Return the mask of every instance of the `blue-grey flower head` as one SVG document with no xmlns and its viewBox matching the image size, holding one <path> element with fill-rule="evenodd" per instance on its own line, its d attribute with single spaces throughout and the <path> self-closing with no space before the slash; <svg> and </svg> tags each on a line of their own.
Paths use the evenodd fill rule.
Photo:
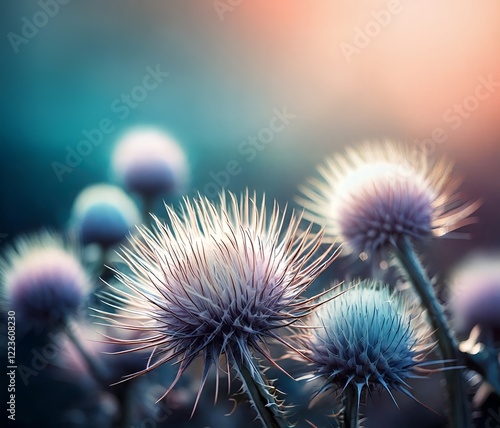
<svg viewBox="0 0 500 428">
<path fill-rule="evenodd" d="M 433 345 L 428 339 L 431 334 L 422 314 L 416 315 L 412 305 L 392 294 L 387 287 L 376 281 L 364 281 L 332 300 L 319 307 L 310 318 L 311 331 L 301 336 L 302 343 L 305 348 L 315 370 L 315 378 L 327 378 L 319 394 L 332 388 L 342 389 L 351 384 L 356 386 L 360 395 L 363 388 L 381 387 L 388 391 L 399 390 L 412 397 L 406 380 L 418 376 L 423 360 Z"/>
<path fill-rule="evenodd" d="M 17 320 L 22 329 L 27 330 L 46 331 L 60 326 L 71 316 L 75 314 L 82 302 L 89 287 L 89 279 L 74 250 L 65 246 L 60 238 L 47 232 L 16 240 L 12 247 L 6 250 L 4 256 L 0 260 L 0 273 L 5 302 L 8 310 L 15 311 Z"/>
<path fill-rule="evenodd" d="M 271 215 L 267 218 L 264 197 L 260 202 L 247 193 L 238 200 L 232 193 L 222 195 L 218 205 L 203 197 L 191 201 L 186 198 L 179 214 L 167 206 L 168 226 L 155 217 L 156 228 L 152 230 L 141 228 L 139 236 L 131 239 L 130 248 L 124 250 L 123 258 L 131 272 L 120 271 L 117 275 L 125 290 L 116 289 L 110 299 L 120 305 L 131 316 L 122 320 L 112 313 L 104 316 L 115 320 L 118 327 L 141 330 L 149 333 L 147 337 L 129 341 L 133 349 L 151 349 L 151 358 L 146 368 L 130 377 L 147 372 L 168 361 L 174 360 L 179 363 L 178 375 L 168 392 L 197 355 L 203 354 L 205 366 L 200 393 L 212 365 L 218 366 L 220 355 L 226 355 L 229 366 L 234 358 L 242 358 L 254 369 L 252 350 L 273 361 L 267 350 L 266 339 L 275 339 L 285 344 L 276 329 L 290 325 L 310 313 L 315 305 L 312 299 L 302 298 L 301 294 L 335 257 L 331 247 L 321 250 L 322 232 L 314 235 L 299 229 L 300 218 L 292 214 L 285 227 L 285 214 L 275 205 Z"/>
<path fill-rule="evenodd" d="M 329 159 L 319 170 L 320 178 L 312 179 L 309 184 L 301 188 L 302 196 L 298 201 L 307 209 L 304 218 L 325 226 L 327 235 L 340 238 L 352 252 L 372 254 L 379 252 L 390 245 L 395 245 L 402 236 L 417 240 L 421 240 L 433 235 L 441 236 L 468 223 L 467 217 L 477 209 L 478 203 L 463 204 L 457 203 L 456 191 L 458 183 L 451 176 L 451 165 L 443 161 L 430 162 L 424 151 L 413 151 L 391 142 L 385 142 L 384 144 L 366 143 L 357 149 L 348 149 L 344 155 L 339 154 Z"/>
<path fill-rule="evenodd" d="M 103 247 L 108 247 L 116 244 L 123 240 L 133 226 L 140 223 L 140 214 L 133 200 L 120 188 L 114 185 L 102 184 L 96 184 L 86 188 L 79 194 L 74 203 L 72 211 L 72 222 L 77 230 L 81 240 L 84 245 L 94 243 L 101 245 Z"/>
</svg>

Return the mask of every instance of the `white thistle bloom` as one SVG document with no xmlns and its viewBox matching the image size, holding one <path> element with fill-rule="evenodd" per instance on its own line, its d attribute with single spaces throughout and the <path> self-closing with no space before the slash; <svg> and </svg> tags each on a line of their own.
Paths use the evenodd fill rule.
<svg viewBox="0 0 500 428">
<path fill-rule="evenodd" d="M 310 229 L 305 232 L 299 230 L 300 217 L 293 214 L 285 226 L 285 215 L 275 204 L 269 219 L 267 219 L 264 198 L 259 202 L 247 193 L 238 200 L 232 193 L 221 196 L 219 205 L 203 197 L 192 201 L 185 199 L 179 214 L 167 206 L 170 227 L 155 217 L 156 229 L 139 228 L 140 235 L 132 238 L 130 249 L 124 249 L 123 258 L 132 273 L 118 272 L 117 277 L 125 287 L 125 291 L 116 290 L 110 295 L 111 305 L 123 306 L 125 316 L 103 313 L 119 327 L 150 333 L 145 337 L 127 341 L 132 350 L 151 349 L 151 356 L 144 370 L 131 374 L 129 378 L 138 376 L 172 360 L 179 364 L 177 377 L 165 394 L 169 392 L 196 356 L 202 354 L 205 366 L 199 393 L 202 389 L 210 369 L 214 365 L 218 371 L 219 359 L 224 354 L 229 368 L 235 360 L 243 360 L 255 377 L 260 378 L 253 357 L 254 350 L 276 365 L 267 349 L 266 340 L 274 339 L 290 347 L 280 336 L 278 329 L 295 323 L 315 309 L 314 298 L 306 299 L 300 295 L 336 256 L 331 247 L 321 250 L 322 232 L 312 236 Z"/>
<path fill-rule="evenodd" d="M 420 241 L 432 235 L 440 236 L 470 223 L 469 217 L 478 207 L 478 203 L 460 204 L 456 192 L 459 182 L 451 177 L 452 165 L 443 161 L 431 162 L 423 151 L 419 152 L 410 150 L 389 141 L 383 144 L 367 143 L 356 149 L 347 149 L 346 154 L 333 156 L 319 170 L 320 178 L 311 179 L 309 183 L 301 188 L 302 196 L 299 201 L 305 208 L 304 218 L 326 227 L 326 236 L 339 237 L 351 251 L 359 254 L 363 252 L 370 254 L 380 251 L 390 245 L 395 245 L 402 236 Z"/>
</svg>

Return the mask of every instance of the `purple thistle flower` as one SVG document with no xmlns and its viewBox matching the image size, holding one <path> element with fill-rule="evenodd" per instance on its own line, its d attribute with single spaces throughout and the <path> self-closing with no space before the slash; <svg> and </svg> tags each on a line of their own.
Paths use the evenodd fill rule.
<svg viewBox="0 0 500 428">
<path fill-rule="evenodd" d="M 30 237 L 18 239 L 13 247 L 9 248 L 0 260 L 0 272 L 5 301 L 8 309 L 16 312 L 16 317 L 23 329 L 43 331 L 62 326 L 65 321 L 76 312 L 83 300 L 89 285 L 89 280 L 85 271 L 75 253 L 70 249 L 65 247 L 61 239 L 47 232 Z"/>
<path fill-rule="evenodd" d="M 418 373 L 423 371 L 423 360 L 435 344 L 429 342 L 431 331 L 425 320 L 425 314 L 421 311 L 417 314 L 415 306 L 391 293 L 388 287 L 377 281 L 363 281 L 341 295 L 319 307 L 309 319 L 310 330 L 297 336 L 298 340 L 307 351 L 305 352 L 315 370 L 315 375 L 305 376 L 310 379 L 326 378 L 326 382 L 316 395 L 332 389 L 344 389 L 349 386 L 355 386 L 359 397 L 363 388 L 383 388 L 392 396 L 392 390 L 400 391 L 413 398 L 407 379 L 421 377 Z"/>
<path fill-rule="evenodd" d="M 453 275 L 452 284 L 452 296 L 450 300 L 450 306 L 455 319 L 456 328 L 463 332 L 470 332 L 474 326 L 479 325 L 481 329 L 500 333 L 500 254 L 491 255 L 477 255 L 469 259 L 459 267 Z"/>
<path fill-rule="evenodd" d="M 187 182 L 188 166 L 184 152 L 174 139 L 158 130 L 147 128 L 138 128 L 130 131 L 118 142 L 113 155 L 113 169 L 126 189 L 147 198 L 181 191 Z"/>
<path fill-rule="evenodd" d="M 471 222 L 468 218 L 478 207 L 478 203 L 460 204 L 456 194 L 458 182 L 451 177 L 451 166 L 443 161 L 430 162 L 424 152 L 414 152 L 390 142 L 378 145 L 366 143 L 355 150 L 349 148 L 345 155 L 336 155 L 319 168 L 320 179 L 312 179 L 309 184 L 301 188 L 302 196 L 298 201 L 307 209 L 304 218 L 325 226 L 327 235 L 341 238 L 347 245 L 350 250 L 358 254 L 365 253 L 372 254 L 384 249 L 389 245 L 395 245 L 402 236 L 420 241 L 432 235 L 441 236 Z"/>
<path fill-rule="evenodd" d="M 78 230 L 80 238 L 83 244 L 97 243 L 105 248 L 116 244 L 123 240 L 129 232 L 130 228 L 141 222 L 139 212 L 134 202 L 123 190 L 116 186 L 104 184 L 98 184 L 87 187 L 79 194 L 74 203 L 72 215 L 72 221 Z"/>
<path fill-rule="evenodd" d="M 151 348 L 151 356 L 145 369 L 130 375 L 129 379 L 144 374 L 164 363 L 175 360 L 179 365 L 177 376 L 165 394 L 170 392 L 181 376 L 197 355 L 203 354 L 204 368 L 198 399 L 212 365 L 218 372 L 219 358 L 225 354 L 228 368 L 236 361 L 244 361 L 256 379 L 261 379 L 253 357 L 254 350 L 276 365 L 267 348 L 266 341 L 271 338 L 289 347 L 276 330 L 294 324 L 310 313 L 316 305 L 312 300 L 301 297 L 302 293 L 336 256 L 331 247 L 320 251 L 322 232 L 315 235 L 298 230 L 301 217 L 292 213 L 288 226 L 284 226 L 285 216 L 275 203 L 271 216 L 267 220 L 264 197 L 260 203 L 247 193 L 238 200 L 232 193 L 221 195 L 219 205 L 203 197 L 192 201 L 185 199 L 179 214 L 166 207 L 171 226 L 167 226 L 154 216 L 156 228 L 151 231 L 144 227 L 140 229 L 140 236 L 131 239 L 130 247 L 123 250 L 123 258 L 132 273 L 117 272 L 117 277 L 125 287 L 125 291 L 113 286 L 114 294 L 109 294 L 109 305 L 123 307 L 124 316 L 111 313 L 102 313 L 104 318 L 125 329 L 139 330 L 149 334 L 145 337 L 127 341 L 134 351 Z"/>
</svg>

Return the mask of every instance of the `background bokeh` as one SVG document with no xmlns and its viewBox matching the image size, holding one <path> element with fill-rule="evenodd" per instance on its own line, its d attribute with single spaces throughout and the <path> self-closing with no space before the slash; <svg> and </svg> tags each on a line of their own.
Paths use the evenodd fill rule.
<svg viewBox="0 0 500 428">
<path fill-rule="evenodd" d="M 430 243 L 425 258 L 432 270 L 445 274 L 471 251 L 500 249 L 500 3 L 496 1 L 374 1 L 357 4 L 346 0 L 139 1 L 65 0 L 33 37 L 23 39 L 23 28 L 42 8 L 43 2 L 4 1 L 0 20 L 3 30 L 0 153 L 0 246 L 17 236 L 43 227 L 64 228 L 67 224 L 72 203 L 77 193 L 89 184 L 112 179 L 109 164 L 113 145 L 130 126 L 151 125 L 165 129 L 185 148 L 191 167 L 191 181 L 186 193 L 211 193 L 218 185 L 215 178 L 232 160 L 238 163 L 237 171 L 224 186 L 238 192 L 248 187 L 283 202 L 292 201 L 298 187 L 326 155 L 364 140 L 392 138 L 449 158 L 463 181 L 464 198 L 483 202 L 476 215 L 478 222 L 463 231 L 468 239 L 444 239 Z M 68 151 L 85 138 L 83 132 L 97 128 L 103 119 L 109 119 L 114 127 L 73 170 L 57 178 L 53 162 L 64 164 Z M 132 93 L 148 72 L 148 67 L 170 73 L 135 106 L 117 111 L 122 95 Z M 259 150 L 249 150 L 249 139 L 268 126 L 277 110 L 295 116 Z M 380 403 L 375 396 L 371 420 L 381 416 L 402 417 L 386 397 Z M 443 412 L 424 394 L 418 398 L 438 413 Z M 415 411 L 418 417 L 431 412 L 420 406 Z M 389 426 L 374 421 L 366 426 Z M 393 426 L 403 426 L 396 418 Z"/>
</svg>

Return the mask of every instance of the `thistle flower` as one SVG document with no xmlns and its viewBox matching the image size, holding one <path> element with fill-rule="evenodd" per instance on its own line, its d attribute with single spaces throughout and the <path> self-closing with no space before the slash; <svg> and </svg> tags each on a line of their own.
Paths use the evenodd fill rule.
<svg viewBox="0 0 500 428">
<path fill-rule="evenodd" d="M 179 215 L 171 207 L 166 207 L 171 226 L 166 225 L 154 217 L 156 228 L 152 231 L 142 227 L 139 236 L 131 239 L 130 249 L 123 249 L 123 258 L 132 273 L 117 272 L 117 277 L 125 287 L 125 291 L 115 288 L 109 299 L 111 305 L 123 306 L 128 318 L 107 312 L 102 315 L 121 328 L 144 331 L 148 336 L 128 341 L 132 351 L 151 348 L 151 356 L 145 369 L 128 376 L 131 378 L 150 371 L 162 364 L 174 360 L 179 363 L 177 376 L 165 394 L 169 393 L 196 355 L 203 354 L 205 368 L 201 382 L 198 399 L 212 365 L 218 370 L 219 358 L 225 354 L 228 368 L 243 362 L 254 378 L 260 379 L 253 357 L 255 351 L 276 365 L 265 344 L 271 338 L 289 347 L 276 330 L 291 325 L 310 313 L 315 306 L 312 299 L 302 298 L 301 294 L 330 263 L 335 255 L 331 247 L 324 251 L 320 250 L 322 232 L 315 235 L 299 231 L 300 217 L 292 213 L 288 227 L 284 228 L 285 216 L 275 203 L 270 219 L 266 219 L 265 199 L 258 203 L 255 196 L 251 198 L 247 193 L 238 200 L 232 193 L 222 194 L 218 206 L 204 197 L 192 201 L 185 199 Z"/>
<path fill-rule="evenodd" d="M 188 169 L 187 161 L 184 153 L 176 141 L 159 130 L 146 128 L 139 128 L 130 131 L 119 141 L 113 155 L 113 168 L 119 179 L 127 190 L 137 193 L 143 197 L 148 198 L 181 190 L 187 181 Z"/>
<path fill-rule="evenodd" d="M 98 184 L 86 187 L 77 197 L 74 203 L 72 211 L 72 222 L 78 230 L 82 243 L 85 244 L 96 243 L 105 248 L 112 246 L 122 241 L 129 232 L 130 228 L 136 224 L 140 223 L 140 214 L 133 200 L 118 187 L 106 184 Z"/>
<path fill-rule="evenodd" d="M 456 328 L 463 332 L 470 332 L 474 326 L 478 325 L 485 330 L 500 332 L 500 254 L 494 255 L 477 255 L 470 258 L 459 267 L 453 275 L 450 304 L 455 320 Z"/>
<path fill-rule="evenodd" d="M 89 280 L 74 251 L 65 247 L 61 239 L 47 232 L 30 237 L 18 239 L 14 246 L 8 249 L 0 260 L 0 273 L 5 302 L 9 310 L 14 310 L 20 326 L 27 330 L 34 330 L 43 331 L 61 326 L 71 316 L 76 312 L 84 297 L 88 288 Z"/>
<path fill-rule="evenodd" d="M 308 378 L 326 378 L 326 382 L 318 392 L 320 394 L 332 388 L 346 389 L 353 386 L 357 389 L 358 401 L 363 388 L 384 388 L 391 396 L 394 389 L 414 398 L 405 379 L 420 377 L 418 373 L 423 370 L 422 365 L 425 357 L 433 345 L 428 340 L 431 333 L 422 315 L 416 315 L 411 304 L 392 294 L 386 286 L 376 281 L 363 281 L 340 296 L 327 302 L 316 310 L 310 318 L 310 325 L 316 327 L 297 338 L 305 348 L 315 370 L 315 375 Z"/>
<path fill-rule="evenodd" d="M 424 152 L 414 152 L 390 142 L 376 146 L 366 143 L 356 150 L 348 149 L 345 155 L 337 155 L 329 159 L 325 165 L 319 168 L 320 179 L 312 179 L 308 185 L 301 188 L 303 195 L 298 201 L 307 209 L 303 217 L 326 227 L 326 234 L 335 237 L 340 236 L 351 251 L 358 253 L 376 253 L 390 245 L 395 245 L 401 237 L 422 240 L 432 235 L 440 236 L 470 223 L 467 217 L 477 209 L 478 203 L 460 204 L 456 193 L 458 182 L 451 177 L 451 166 L 443 161 L 430 162 Z"/>
</svg>

